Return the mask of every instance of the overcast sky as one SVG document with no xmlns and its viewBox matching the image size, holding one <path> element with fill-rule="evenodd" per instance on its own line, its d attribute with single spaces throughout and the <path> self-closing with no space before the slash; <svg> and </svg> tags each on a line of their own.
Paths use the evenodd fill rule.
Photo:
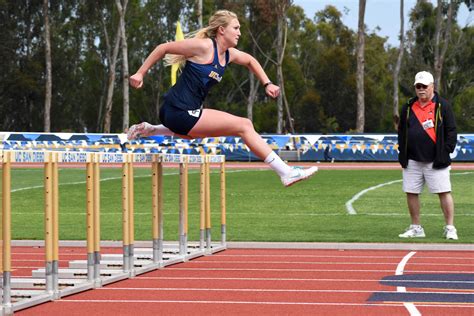
<svg viewBox="0 0 474 316">
<path fill-rule="evenodd" d="M 365 23 L 370 31 L 374 31 L 377 26 L 382 30 L 376 32 L 379 36 L 388 37 L 388 43 L 392 46 L 399 46 L 399 41 L 398 37 L 400 29 L 400 20 L 399 16 L 400 8 L 400 2 L 396 0 L 367 0 L 365 16 Z M 307 17 L 313 19 L 315 12 L 322 10 L 329 4 L 333 5 L 343 14 L 342 19 L 343 23 L 357 32 L 358 20 L 358 12 L 359 0 L 294 0 L 293 4 L 297 5 L 303 8 Z M 469 12 L 467 5 L 462 4 L 458 13 L 457 21 L 460 26 L 474 25 L 474 11 Z M 409 28 L 409 23 L 408 15 L 410 11 L 416 4 L 416 0 L 404 0 L 405 22 L 405 31 Z M 346 10 L 343 8 L 347 8 L 349 13 L 345 14 Z"/>
</svg>

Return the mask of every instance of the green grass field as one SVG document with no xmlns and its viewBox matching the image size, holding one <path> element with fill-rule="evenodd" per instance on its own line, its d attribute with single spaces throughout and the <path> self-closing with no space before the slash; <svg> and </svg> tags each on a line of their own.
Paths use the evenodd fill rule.
<svg viewBox="0 0 474 316">
<path fill-rule="evenodd" d="M 271 170 L 236 170 L 228 169 L 227 174 L 227 241 L 332 242 L 448 242 L 442 236 L 444 221 L 437 196 L 425 192 L 422 196 L 422 223 L 428 238 L 403 240 L 397 237 L 410 223 L 404 195 L 401 186 L 401 170 L 322 170 L 311 179 L 288 188 L 282 186 L 278 177 Z M 13 169 L 12 174 L 12 239 L 44 239 L 43 220 L 43 169 Z M 81 169 L 60 169 L 60 240 L 84 240 L 86 235 L 85 212 L 85 171 Z M 103 168 L 101 172 L 101 240 L 121 240 L 121 169 Z M 452 171 L 453 193 L 456 211 L 455 222 L 460 239 L 459 243 L 474 243 L 474 171 Z M 151 240 L 151 181 L 149 168 L 136 168 L 135 173 L 135 240 Z M 166 169 L 163 182 L 165 187 L 164 219 L 166 240 L 178 240 L 178 177 L 176 169 Z M 197 240 L 199 232 L 198 171 L 190 168 L 189 183 L 189 240 Z M 218 175 L 216 170 L 211 176 L 213 239 L 218 239 L 220 232 Z M 378 185 L 383 185 L 367 192 L 354 201 L 353 206 L 357 214 L 349 216 L 345 204 L 357 193 Z"/>
</svg>

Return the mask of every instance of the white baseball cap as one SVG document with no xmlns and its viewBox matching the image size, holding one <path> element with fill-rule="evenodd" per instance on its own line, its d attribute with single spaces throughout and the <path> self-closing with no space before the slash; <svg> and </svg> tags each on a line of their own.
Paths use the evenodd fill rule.
<svg viewBox="0 0 474 316">
<path fill-rule="evenodd" d="M 421 71 L 416 74 L 415 79 L 414 85 L 420 83 L 427 86 L 428 85 L 434 83 L 434 79 L 432 74 L 426 71 Z"/>
</svg>

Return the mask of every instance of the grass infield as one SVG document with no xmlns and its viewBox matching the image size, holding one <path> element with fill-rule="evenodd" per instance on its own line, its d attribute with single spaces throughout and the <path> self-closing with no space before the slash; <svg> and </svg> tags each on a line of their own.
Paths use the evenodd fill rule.
<svg viewBox="0 0 474 316">
<path fill-rule="evenodd" d="M 271 170 L 237 170 L 229 169 L 226 174 L 227 186 L 227 241 L 320 242 L 373 242 L 474 243 L 474 171 L 452 171 L 453 196 L 455 203 L 455 223 L 460 237 L 459 241 L 446 241 L 442 236 L 444 220 L 437 195 L 432 195 L 426 191 L 421 195 L 422 211 L 422 221 L 427 237 L 422 239 L 401 239 L 397 237 L 410 223 L 405 197 L 401 187 L 401 170 L 321 170 L 311 179 L 287 188 L 283 187 L 278 177 Z M 44 206 L 43 169 L 12 169 L 12 239 L 44 240 L 43 210 Z M 60 240 L 84 240 L 86 236 L 86 211 L 85 169 L 59 169 Z M 121 240 L 121 169 L 103 168 L 101 172 L 101 240 Z M 149 168 L 135 168 L 135 240 L 151 240 L 151 178 Z M 164 180 L 164 240 L 178 240 L 178 169 L 165 169 Z M 197 170 L 189 169 L 189 240 L 197 240 L 199 235 L 199 175 Z M 215 169 L 211 175 L 212 232 L 214 240 L 220 238 L 219 189 L 219 175 Z M 353 198 L 354 215 L 349 215 L 345 204 Z M 372 187 L 356 199 L 356 194 Z"/>
</svg>

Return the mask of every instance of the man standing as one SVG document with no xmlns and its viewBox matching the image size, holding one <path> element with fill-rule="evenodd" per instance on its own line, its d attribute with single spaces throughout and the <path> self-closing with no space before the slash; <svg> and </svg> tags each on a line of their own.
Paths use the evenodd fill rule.
<svg viewBox="0 0 474 316">
<path fill-rule="evenodd" d="M 420 205 L 419 196 L 425 183 L 431 193 L 438 194 L 446 225 L 444 229 L 444 236 L 448 239 L 458 240 L 457 231 L 454 225 L 454 202 L 451 194 L 450 171 L 451 160 L 449 154 L 455 150 L 457 135 L 453 111 L 450 105 L 434 91 L 434 82 L 432 74 L 424 70 L 416 74 L 414 83 L 416 95 L 401 109 L 400 122 L 398 127 L 399 161 L 403 169 L 403 189 L 407 196 L 407 203 L 411 218 L 411 224 L 405 232 L 398 236 L 402 238 L 419 237 L 425 237 L 424 229 L 420 224 Z"/>
</svg>

